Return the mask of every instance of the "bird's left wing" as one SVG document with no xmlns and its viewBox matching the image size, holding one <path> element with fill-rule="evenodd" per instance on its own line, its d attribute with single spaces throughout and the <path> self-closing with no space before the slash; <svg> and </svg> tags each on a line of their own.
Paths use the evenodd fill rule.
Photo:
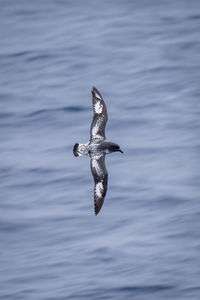
<svg viewBox="0 0 200 300">
<path fill-rule="evenodd" d="M 105 128 L 108 117 L 107 118 L 107 113 L 106 106 L 102 97 L 98 90 L 94 87 L 93 86 L 92 93 L 93 110 L 94 114 L 93 119 L 90 130 L 90 138 L 91 140 L 96 139 L 105 139 Z"/>
<path fill-rule="evenodd" d="M 95 159 L 96 158 L 91 158 L 91 164 L 90 162 L 91 170 L 94 180 L 94 210 L 96 216 L 99 212 L 103 204 L 107 189 L 108 174 L 106 169 L 105 162 L 105 156 L 103 153 L 101 156 Z"/>
</svg>

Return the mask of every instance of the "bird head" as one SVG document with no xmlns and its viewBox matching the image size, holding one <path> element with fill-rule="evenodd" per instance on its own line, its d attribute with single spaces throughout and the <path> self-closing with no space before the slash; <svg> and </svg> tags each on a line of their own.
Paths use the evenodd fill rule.
<svg viewBox="0 0 200 300">
<path fill-rule="evenodd" d="M 110 152 L 119 152 L 123 153 L 123 151 L 119 148 L 121 147 L 117 144 L 114 144 L 114 143 L 110 146 L 110 150 L 109 148 Z"/>
</svg>

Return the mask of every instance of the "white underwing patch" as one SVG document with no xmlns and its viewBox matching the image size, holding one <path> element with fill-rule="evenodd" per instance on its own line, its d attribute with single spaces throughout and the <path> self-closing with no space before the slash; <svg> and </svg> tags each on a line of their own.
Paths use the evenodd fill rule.
<svg viewBox="0 0 200 300">
<path fill-rule="evenodd" d="M 98 182 L 95 189 L 96 190 L 96 194 L 98 197 L 102 197 L 103 191 L 103 186 L 102 182 Z"/>
<path fill-rule="evenodd" d="M 94 106 L 95 113 L 99 114 L 102 113 L 103 107 L 103 106 L 100 101 L 97 101 L 95 105 Z"/>
</svg>

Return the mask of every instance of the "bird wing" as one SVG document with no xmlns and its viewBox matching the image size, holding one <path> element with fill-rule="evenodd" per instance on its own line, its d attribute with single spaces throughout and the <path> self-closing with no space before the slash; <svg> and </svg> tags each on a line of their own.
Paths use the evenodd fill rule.
<svg viewBox="0 0 200 300">
<path fill-rule="evenodd" d="M 90 164 L 91 170 L 94 180 L 94 210 L 96 216 L 99 212 L 103 204 L 107 189 L 108 174 L 106 169 L 105 162 L 105 156 L 103 153 L 101 156 L 95 159 L 96 158 L 91 158 L 91 162 Z"/>
<path fill-rule="evenodd" d="M 94 87 L 93 86 L 92 93 L 93 110 L 94 114 L 93 119 L 90 130 L 90 138 L 91 140 L 96 139 L 105 139 L 105 128 L 108 117 L 107 118 L 107 113 L 106 106 L 102 97 L 98 90 Z"/>
</svg>

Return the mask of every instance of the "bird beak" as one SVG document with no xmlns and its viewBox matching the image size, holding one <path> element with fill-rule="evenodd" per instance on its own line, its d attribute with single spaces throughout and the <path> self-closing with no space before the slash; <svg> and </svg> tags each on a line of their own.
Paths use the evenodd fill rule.
<svg viewBox="0 0 200 300">
<path fill-rule="evenodd" d="M 120 148 L 118 151 L 122 153 L 123 153 L 123 152 Z"/>
</svg>

